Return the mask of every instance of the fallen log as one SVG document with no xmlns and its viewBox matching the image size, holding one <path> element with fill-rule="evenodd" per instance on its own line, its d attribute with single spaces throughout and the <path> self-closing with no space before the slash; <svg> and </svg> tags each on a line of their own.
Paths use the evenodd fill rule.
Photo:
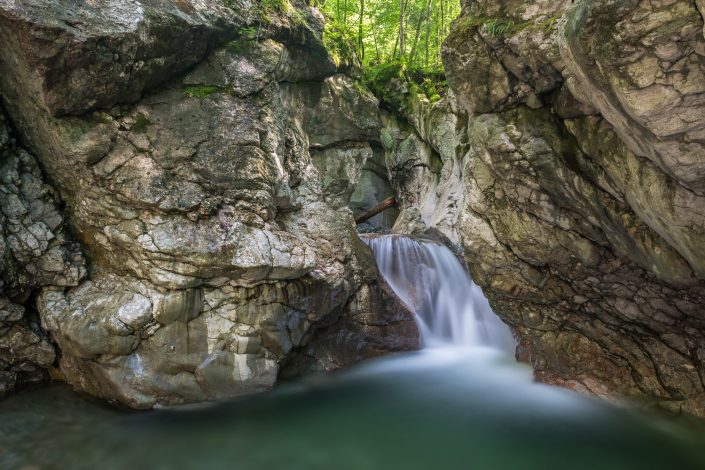
<svg viewBox="0 0 705 470">
<path fill-rule="evenodd" d="M 392 196 L 387 198 L 366 212 L 355 219 L 356 224 L 358 225 L 373 217 L 378 214 L 391 207 L 395 207 L 397 203 L 394 196 Z"/>
</svg>

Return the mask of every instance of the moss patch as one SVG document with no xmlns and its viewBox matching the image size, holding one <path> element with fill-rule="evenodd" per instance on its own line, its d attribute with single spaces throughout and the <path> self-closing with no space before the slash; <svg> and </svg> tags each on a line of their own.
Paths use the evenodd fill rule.
<svg viewBox="0 0 705 470">
<path fill-rule="evenodd" d="M 344 27 L 332 21 L 326 23 L 322 37 L 323 44 L 334 63 L 339 67 L 343 64 L 349 64 L 354 62 L 357 53 L 355 43 L 350 39 L 354 36 L 348 32 Z"/>
<path fill-rule="evenodd" d="M 259 12 L 260 20 L 262 24 L 268 24 L 272 23 L 272 17 L 278 15 L 286 15 L 290 8 L 288 0 L 259 0 Z"/>
<path fill-rule="evenodd" d="M 378 97 L 383 104 L 395 111 L 403 111 L 407 108 L 409 95 L 414 94 L 424 94 L 431 103 L 439 101 L 447 93 L 448 85 L 442 68 L 433 69 L 409 67 L 402 62 L 398 61 L 370 67 L 364 70 L 363 81 L 364 85 Z"/>
<path fill-rule="evenodd" d="M 223 91 L 220 87 L 207 85 L 202 86 L 191 86 L 184 88 L 184 94 L 190 97 L 202 99 L 207 97 L 213 94 L 218 92 Z"/>
<path fill-rule="evenodd" d="M 142 133 L 146 132 L 147 128 L 153 124 L 144 113 L 138 113 L 136 117 L 135 123 L 131 126 L 130 131 L 137 133 Z"/>
</svg>

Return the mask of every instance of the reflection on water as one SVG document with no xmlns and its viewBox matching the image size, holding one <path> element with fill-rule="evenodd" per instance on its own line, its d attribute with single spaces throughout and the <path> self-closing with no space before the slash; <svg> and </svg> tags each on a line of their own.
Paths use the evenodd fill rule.
<svg viewBox="0 0 705 470">
<path fill-rule="evenodd" d="M 705 434 L 702 429 L 628 411 L 560 389 L 531 383 L 531 370 L 494 351 L 455 349 L 433 349 L 372 361 L 339 374 L 282 386 L 271 393 L 197 408 L 136 413 L 120 412 L 74 394 L 64 385 L 19 394 L 0 403 L 0 468 L 113 469 L 448 469 L 498 470 L 507 469 L 705 469 Z"/>
</svg>

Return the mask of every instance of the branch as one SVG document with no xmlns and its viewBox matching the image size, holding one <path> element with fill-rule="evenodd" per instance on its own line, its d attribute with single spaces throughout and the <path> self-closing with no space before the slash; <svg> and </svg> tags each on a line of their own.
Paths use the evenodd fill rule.
<svg viewBox="0 0 705 470">
<path fill-rule="evenodd" d="M 361 215 L 355 219 L 356 224 L 358 225 L 364 222 L 387 209 L 396 206 L 397 202 L 394 196 L 391 196 L 378 204 L 368 211 Z"/>
</svg>

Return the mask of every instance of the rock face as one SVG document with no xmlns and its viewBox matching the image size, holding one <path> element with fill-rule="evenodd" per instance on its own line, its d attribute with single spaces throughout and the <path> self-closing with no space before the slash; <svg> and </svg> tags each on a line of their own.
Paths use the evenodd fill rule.
<svg viewBox="0 0 705 470">
<path fill-rule="evenodd" d="M 76 244 L 67 236 L 64 218 L 58 210 L 60 201 L 54 189 L 46 184 L 34 157 L 18 145 L 2 108 L 0 108 L 0 397 L 20 383 L 42 379 L 44 375 L 42 369 L 51 366 L 55 360 L 55 348 L 39 327 L 36 311 L 23 305 L 36 289 L 43 286 L 67 287 L 76 285 L 85 275 L 84 259 Z"/>
<path fill-rule="evenodd" d="M 29 2 L 13 2 L 0 7 L 0 36 L 10 46 L 0 51 L 0 67 L 12 71 L 0 77 L 4 100 L 23 141 L 35 152 L 66 203 L 72 226 L 90 261 L 90 278 L 73 289 L 57 283 L 43 290 L 37 302 L 42 322 L 61 350 L 60 367 L 67 380 L 84 391 L 137 408 L 184 403 L 254 392 L 271 387 L 289 356 L 308 345 L 317 329 L 365 310 L 353 301 L 376 287 L 374 268 L 366 248 L 358 239 L 348 204 L 363 166 L 378 145 L 380 124 L 376 99 L 339 72 L 320 41 L 322 24 L 315 10 L 302 5 L 264 13 L 257 3 L 188 1 L 173 2 L 108 0 L 74 10 L 57 1 L 40 11 Z M 376 354 L 387 346 L 378 344 L 360 354 Z M 46 52 L 38 46 L 43 40 L 55 45 Z M 342 357 L 329 363 L 331 368 L 348 360 Z"/>
<path fill-rule="evenodd" d="M 106 108 L 122 103 L 138 101 L 144 91 L 155 87 L 167 78 L 185 71 L 205 58 L 209 50 L 227 38 L 232 38 L 237 30 L 251 20 L 256 13 L 254 7 L 239 0 L 212 2 L 182 0 L 171 2 L 156 0 L 102 0 L 88 3 L 51 1 L 44 2 L 16 1 L 5 2 L 0 13 L 3 25 L 0 35 L 5 48 L 4 59 L 7 73 L 26 80 L 22 85 L 23 92 L 29 94 L 44 109 L 54 115 L 83 114 L 88 110 Z"/>
<path fill-rule="evenodd" d="M 505 2 L 467 0 L 443 51 L 451 95 L 433 106 L 420 97 L 411 97 L 410 125 L 387 116 L 385 126 L 395 142 L 388 146 L 387 163 L 403 209 L 394 230 L 408 232 L 438 229 L 463 247 L 473 278 L 483 288 L 496 312 L 513 327 L 520 341 L 519 356 L 533 364 L 539 379 L 606 396 L 634 396 L 699 415 L 705 414 L 705 307 L 703 262 L 705 258 L 702 130 L 705 125 L 705 43 L 700 3 L 692 2 L 611 1 Z"/>
</svg>

